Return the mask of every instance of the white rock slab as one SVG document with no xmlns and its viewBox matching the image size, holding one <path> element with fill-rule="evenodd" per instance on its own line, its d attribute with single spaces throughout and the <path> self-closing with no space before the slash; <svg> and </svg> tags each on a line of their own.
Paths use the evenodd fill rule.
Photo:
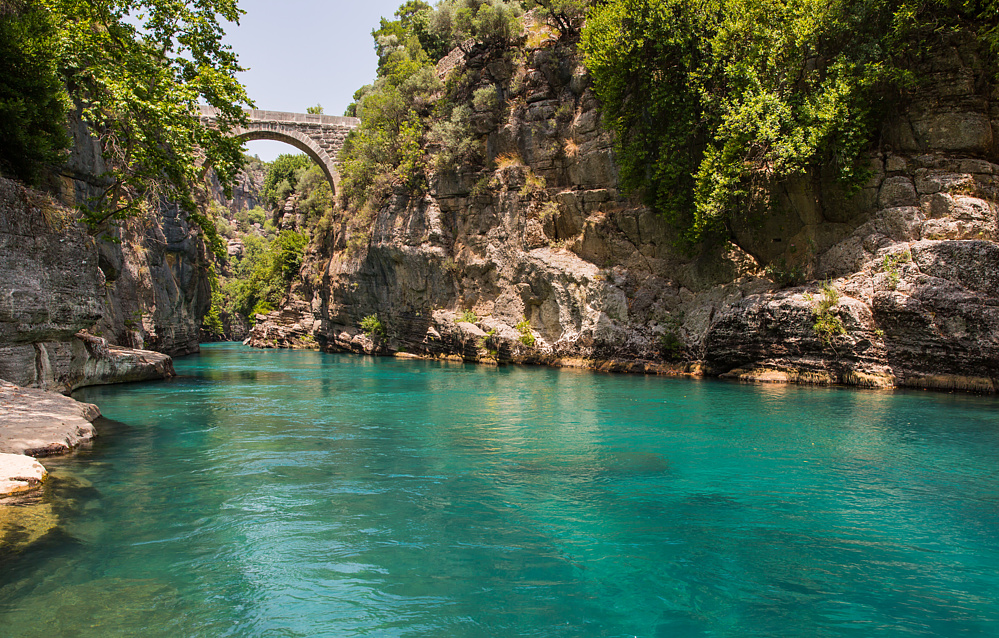
<svg viewBox="0 0 999 638">
<path fill-rule="evenodd" d="M 17 454 L 0 454 L 0 497 L 24 492 L 39 488 L 47 475 L 45 468 L 35 459 L 31 457 Z"/>
</svg>

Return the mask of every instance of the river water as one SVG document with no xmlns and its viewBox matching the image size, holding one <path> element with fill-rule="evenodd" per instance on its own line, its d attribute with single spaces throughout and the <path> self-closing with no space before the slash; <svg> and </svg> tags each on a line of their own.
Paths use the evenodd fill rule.
<svg viewBox="0 0 999 638">
<path fill-rule="evenodd" d="M 223 343 L 176 362 L 177 380 L 87 389 L 74 396 L 101 405 L 100 438 L 92 450 L 46 464 L 54 471 L 44 498 L 58 517 L 58 527 L 28 549 L 0 554 L 0 636 L 282 636 L 657 636 L 998 636 L 999 630 L 999 404 L 995 399 L 934 393 L 766 386 L 517 367 L 504 368 L 303 352 L 255 350 Z"/>
</svg>

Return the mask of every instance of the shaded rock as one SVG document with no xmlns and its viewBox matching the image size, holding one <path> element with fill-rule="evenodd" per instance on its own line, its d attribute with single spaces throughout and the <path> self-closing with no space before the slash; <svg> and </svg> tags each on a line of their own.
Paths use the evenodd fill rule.
<svg viewBox="0 0 999 638">
<path fill-rule="evenodd" d="M 0 347 L 0 377 L 18 385 L 66 393 L 84 386 L 169 378 L 175 375 L 171 357 L 157 352 L 125 348 L 108 344 L 106 340 L 82 332 L 65 341 L 33 343 Z"/>
<path fill-rule="evenodd" d="M 878 202 L 882 208 L 891 208 L 908 206 L 912 206 L 918 204 L 918 198 L 915 187 L 911 179 L 906 176 L 897 176 L 885 179 L 881 186 L 878 198 Z"/>
</svg>

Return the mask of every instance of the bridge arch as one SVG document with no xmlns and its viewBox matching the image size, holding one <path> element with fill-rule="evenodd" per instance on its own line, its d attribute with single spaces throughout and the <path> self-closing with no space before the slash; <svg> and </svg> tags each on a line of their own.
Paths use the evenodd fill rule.
<svg viewBox="0 0 999 638">
<path fill-rule="evenodd" d="M 308 136 L 294 130 L 269 130 L 263 127 L 255 127 L 248 130 L 241 129 L 234 136 L 244 141 L 269 140 L 283 142 L 292 146 L 303 152 L 315 162 L 323 171 L 335 195 L 339 191 L 340 177 L 334 161 L 315 141 Z"/>
<path fill-rule="evenodd" d="M 311 114 L 255 110 L 245 110 L 248 121 L 247 127 L 238 127 L 229 134 L 245 141 L 272 140 L 286 143 L 302 151 L 321 167 L 335 194 L 339 190 L 340 178 L 337 168 L 338 155 L 349 132 L 360 125 L 360 120 L 356 118 Z M 208 106 L 200 106 L 200 117 L 213 126 L 217 117 L 217 110 Z"/>
</svg>

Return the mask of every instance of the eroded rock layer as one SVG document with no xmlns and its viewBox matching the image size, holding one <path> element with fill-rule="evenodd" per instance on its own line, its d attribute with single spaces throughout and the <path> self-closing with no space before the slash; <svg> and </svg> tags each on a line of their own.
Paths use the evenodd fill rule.
<svg viewBox="0 0 999 638">
<path fill-rule="evenodd" d="M 872 156 L 872 178 L 859 193 L 849 195 L 830 178 L 819 176 L 776 185 L 767 215 L 745 214 L 732 224 L 730 241 L 681 251 L 668 223 L 620 191 L 610 135 L 600 126 L 600 111 L 585 71 L 570 50 L 552 46 L 533 51 L 521 67 L 480 50 L 466 58 L 464 72 L 478 78 L 478 87 L 500 85 L 510 108 L 475 112 L 476 132 L 485 138 L 486 167 L 465 167 L 432 175 L 430 193 L 416 197 L 400 189 L 379 208 L 367 242 L 358 242 L 351 211 L 339 213 L 339 225 L 313 245 L 300 281 L 285 306 L 254 327 L 248 342 L 258 346 L 321 347 L 329 350 L 571 365 L 661 373 L 722 375 L 747 380 L 945 388 L 993 392 L 999 387 L 999 248 L 997 236 L 999 98 L 975 51 L 958 39 L 926 64 L 927 86 L 898 118 L 886 123 L 881 147 Z"/>
<path fill-rule="evenodd" d="M 68 392 L 80 386 L 168 377 L 173 375 L 172 360 L 165 354 L 115 345 L 103 337 L 81 332 L 113 323 L 119 315 L 113 312 L 128 305 L 118 286 L 109 283 L 104 274 L 103 253 L 96 240 L 75 222 L 74 212 L 44 195 L 0 178 L 0 378 L 21 385 Z M 189 287 L 177 285 L 179 307 L 184 307 L 183 299 Z M 188 335 L 180 340 L 188 350 L 193 342 Z M 145 343 L 145 336 L 140 333 L 135 340 L 140 347 Z M 196 331 L 192 346 L 197 347 Z"/>
</svg>

